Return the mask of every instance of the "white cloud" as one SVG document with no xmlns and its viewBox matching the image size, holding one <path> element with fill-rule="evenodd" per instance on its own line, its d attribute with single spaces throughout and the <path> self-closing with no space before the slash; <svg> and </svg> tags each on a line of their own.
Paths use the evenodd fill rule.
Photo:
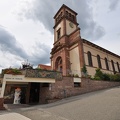
<svg viewBox="0 0 120 120">
<path fill-rule="evenodd" d="M 120 2 L 119 0 L 109 0 L 110 3 L 109 8 L 111 11 L 116 9 L 118 6 Z"/>
<path fill-rule="evenodd" d="M 93 40 L 101 38 L 105 34 L 104 29 L 103 27 L 96 23 L 93 19 L 92 13 L 92 9 L 90 8 L 89 4 L 91 4 L 91 2 L 88 3 L 88 0 L 80 1 L 81 2 L 76 1 L 72 2 L 68 2 L 67 0 L 62 0 L 58 2 L 59 1 L 53 1 L 49 2 L 48 0 L 41 1 L 43 0 L 34 0 L 32 4 L 33 5 L 28 5 L 31 3 L 26 3 L 26 6 L 30 6 L 26 8 L 25 9 L 23 14 L 23 10 L 21 11 L 19 15 L 24 18 L 25 17 L 32 20 L 41 22 L 45 27 L 47 29 L 53 34 L 53 28 L 54 24 L 53 21 L 53 17 L 57 11 L 61 6 L 64 3 L 69 7 L 77 12 L 78 12 L 78 23 L 80 23 L 81 33 L 85 38 Z"/>
<path fill-rule="evenodd" d="M 19 67 L 23 61 L 27 59 L 33 64 L 36 66 L 40 63 L 47 64 L 50 62 L 50 54 L 54 39 L 53 33 L 53 29 L 54 23 L 53 17 L 58 10 L 61 6 L 62 4 L 66 4 L 69 7 L 74 10 L 78 13 L 78 22 L 81 29 L 81 33 L 82 37 L 87 39 L 91 41 L 96 40 L 94 42 L 103 47 L 120 55 L 119 49 L 120 41 L 119 31 L 120 25 L 119 23 L 120 19 L 119 15 L 120 7 L 119 0 L 94 0 L 88 1 L 90 0 L 74 1 L 62 0 L 58 1 L 58 0 L 53 1 L 43 0 L 10 0 L 12 1 L 6 0 L 1 0 L 0 3 L 0 59 L 1 57 L 0 64 L 0 69 L 5 68 L 10 66 Z"/>
</svg>

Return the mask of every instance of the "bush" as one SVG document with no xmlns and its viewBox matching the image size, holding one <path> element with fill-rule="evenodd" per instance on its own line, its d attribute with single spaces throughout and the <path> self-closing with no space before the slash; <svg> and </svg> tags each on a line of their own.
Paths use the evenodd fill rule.
<svg viewBox="0 0 120 120">
<path fill-rule="evenodd" d="M 111 75 L 111 80 L 114 81 L 120 81 L 120 74 L 113 74 L 115 75 Z"/>
<path fill-rule="evenodd" d="M 97 67 L 96 72 L 94 78 L 95 80 L 99 80 L 112 81 L 120 81 L 120 74 L 116 73 L 118 74 L 110 74 L 104 73 L 98 68 Z"/>
<path fill-rule="evenodd" d="M 103 74 L 103 80 L 110 80 L 110 74 L 104 73 Z"/>
<path fill-rule="evenodd" d="M 83 74 L 83 77 L 87 77 L 88 72 L 87 71 L 86 65 L 85 64 L 81 70 Z"/>
<path fill-rule="evenodd" d="M 74 77 L 79 77 L 79 75 L 77 74 L 75 74 Z"/>
<path fill-rule="evenodd" d="M 94 80 L 100 80 L 102 79 L 98 76 L 96 76 L 95 75 Z"/>
<path fill-rule="evenodd" d="M 101 80 L 99 79 L 103 80 L 103 75 L 102 71 L 98 68 L 97 67 L 96 72 L 94 78 L 98 80 Z"/>
</svg>

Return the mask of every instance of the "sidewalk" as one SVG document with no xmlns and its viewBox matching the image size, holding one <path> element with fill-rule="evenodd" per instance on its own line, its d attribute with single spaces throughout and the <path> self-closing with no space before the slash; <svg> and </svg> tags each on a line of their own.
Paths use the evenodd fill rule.
<svg viewBox="0 0 120 120">
<path fill-rule="evenodd" d="M 15 109 L 22 108 L 30 107 L 30 105 L 26 104 L 4 104 L 4 106 L 6 109 L 7 110 Z"/>
<path fill-rule="evenodd" d="M 5 113 L 7 114 L 0 115 L 0 120 L 8 120 L 6 119 L 13 120 L 32 120 L 18 113 Z"/>
</svg>

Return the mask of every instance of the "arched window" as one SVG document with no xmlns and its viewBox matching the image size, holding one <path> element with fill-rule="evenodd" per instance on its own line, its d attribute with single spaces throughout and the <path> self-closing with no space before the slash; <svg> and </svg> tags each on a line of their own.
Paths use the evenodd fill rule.
<svg viewBox="0 0 120 120">
<path fill-rule="evenodd" d="M 74 15 L 72 15 L 72 19 L 74 22 L 75 18 Z"/>
<path fill-rule="evenodd" d="M 93 66 L 91 53 L 89 50 L 87 53 L 88 58 L 88 62 L 89 66 Z"/>
<path fill-rule="evenodd" d="M 101 68 L 102 68 L 101 64 L 101 60 L 99 55 L 97 55 L 98 67 Z"/>
<path fill-rule="evenodd" d="M 56 60 L 55 65 L 55 69 L 62 72 L 62 58 L 59 56 Z"/>
<path fill-rule="evenodd" d="M 69 17 L 71 18 L 71 13 L 69 13 Z"/>
<path fill-rule="evenodd" d="M 108 61 L 106 57 L 105 59 L 106 69 L 109 70 Z"/>
<path fill-rule="evenodd" d="M 57 31 L 57 38 L 58 40 L 61 36 L 61 29 L 60 27 Z"/>
<path fill-rule="evenodd" d="M 111 60 L 112 67 L 113 69 L 114 74 L 115 73 L 115 69 L 113 60 Z"/>
<path fill-rule="evenodd" d="M 117 61 L 118 72 L 120 72 L 120 70 L 119 63 Z"/>
</svg>

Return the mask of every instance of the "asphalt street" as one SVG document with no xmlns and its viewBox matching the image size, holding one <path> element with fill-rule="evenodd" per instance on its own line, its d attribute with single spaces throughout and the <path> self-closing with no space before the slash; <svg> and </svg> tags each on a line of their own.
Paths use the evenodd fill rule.
<svg viewBox="0 0 120 120">
<path fill-rule="evenodd" d="M 25 117 L 25 120 L 27 120 L 27 118 L 31 120 L 120 120 L 120 87 L 115 87 L 117 88 L 108 89 L 94 92 L 81 95 L 64 99 L 54 103 L 44 105 L 28 106 L 18 108 L 12 107 L 9 108 L 8 111 L 0 111 L 0 120 L 8 120 L 6 119 L 1 119 L 1 115 L 6 115 L 9 113 L 16 113 Z M 14 119 L 10 119 L 10 117 L 9 116 L 9 120 L 12 120 Z M 19 120 L 21 120 L 20 118 Z"/>
</svg>

